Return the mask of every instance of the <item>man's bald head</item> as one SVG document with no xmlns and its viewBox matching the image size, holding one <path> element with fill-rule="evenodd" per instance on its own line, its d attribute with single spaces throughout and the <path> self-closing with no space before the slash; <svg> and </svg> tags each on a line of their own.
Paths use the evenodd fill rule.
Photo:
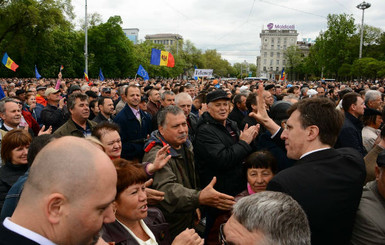
<svg viewBox="0 0 385 245">
<path fill-rule="evenodd" d="M 69 136 L 55 140 L 42 149 L 36 157 L 30 170 L 29 178 L 26 182 L 20 201 L 12 218 L 14 222 L 26 228 L 37 232 L 57 244 L 91 244 L 98 239 L 100 229 L 103 223 L 109 223 L 115 220 L 111 205 L 115 198 L 117 177 L 115 168 L 109 157 L 101 150 L 85 139 Z"/>
<path fill-rule="evenodd" d="M 89 191 L 89 186 L 92 186 L 97 180 L 96 168 L 103 166 L 97 166 L 94 160 L 99 156 L 104 154 L 101 150 L 85 140 L 75 137 L 63 137 L 47 145 L 37 156 L 30 171 L 29 177 L 25 186 L 25 190 L 34 189 L 34 195 L 39 194 L 43 195 L 53 192 L 59 192 L 63 194 L 68 198 L 75 196 L 82 196 Z M 112 163 L 106 159 L 107 164 L 109 164 L 113 167 Z"/>
</svg>

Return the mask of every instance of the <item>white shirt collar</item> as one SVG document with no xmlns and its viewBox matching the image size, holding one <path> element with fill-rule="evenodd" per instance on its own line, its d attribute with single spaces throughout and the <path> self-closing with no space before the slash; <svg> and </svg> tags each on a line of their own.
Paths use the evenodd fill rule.
<svg viewBox="0 0 385 245">
<path fill-rule="evenodd" d="M 15 128 L 13 128 L 9 126 L 4 123 L 5 124 L 3 124 L 5 128 L 9 131 L 13 130 Z"/>
<path fill-rule="evenodd" d="M 33 241 L 39 244 L 44 245 L 54 245 L 56 244 L 46 238 L 37 233 L 36 233 L 17 224 L 13 222 L 7 217 L 3 222 L 4 227 L 5 227 L 10 230 Z"/>
<path fill-rule="evenodd" d="M 312 153 L 313 153 L 324 150 L 332 148 L 330 147 L 324 147 L 326 148 L 315 149 L 317 150 L 310 151 L 302 155 L 300 158 L 301 159 L 306 156 Z"/>
</svg>

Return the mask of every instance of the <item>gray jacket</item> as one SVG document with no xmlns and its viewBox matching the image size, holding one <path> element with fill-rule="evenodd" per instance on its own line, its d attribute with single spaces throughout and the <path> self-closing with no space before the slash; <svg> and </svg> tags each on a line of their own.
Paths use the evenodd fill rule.
<svg viewBox="0 0 385 245">
<path fill-rule="evenodd" d="M 351 240 L 351 244 L 356 245 L 374 245 L 376 244 L 381 245 L 385 244 L 385 200 L 378 191 L 377 185 L 377 181 L 371 181 L 364 186 L 363 192 L 357 213 L 352 236 Z"/>
</svg>

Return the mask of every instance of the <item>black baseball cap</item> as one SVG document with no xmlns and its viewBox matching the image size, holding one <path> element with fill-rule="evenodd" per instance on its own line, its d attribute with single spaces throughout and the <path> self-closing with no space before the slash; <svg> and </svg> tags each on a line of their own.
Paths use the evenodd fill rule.
<svg viewBox="0 0 385 245">
<path fill-rule="evenodd" d="M 227 96 L 227 92 L 221 89 L 219 89 L 214 91 L 213 91 L 207 94 L 206 97 L 206 103 L 209 103 L 218 100 L 222 99 L 229 100 L 230 100 Z"/>
</svg>

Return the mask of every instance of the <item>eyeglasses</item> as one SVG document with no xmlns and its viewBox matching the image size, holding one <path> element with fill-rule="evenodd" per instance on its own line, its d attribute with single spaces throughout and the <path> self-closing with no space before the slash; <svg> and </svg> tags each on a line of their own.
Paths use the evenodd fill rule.
<svg viewBox="0 0 385 245">
<path fill-rule="evenodd" d="M 225 236 L 223 232 L 223 228 L 225 224 L 226 223 L 222 223 L 220 226 L 219 233 L 219 243 L 222 245 L 228 245 L 227 241 L 226 240 Z"/>
</svg>

